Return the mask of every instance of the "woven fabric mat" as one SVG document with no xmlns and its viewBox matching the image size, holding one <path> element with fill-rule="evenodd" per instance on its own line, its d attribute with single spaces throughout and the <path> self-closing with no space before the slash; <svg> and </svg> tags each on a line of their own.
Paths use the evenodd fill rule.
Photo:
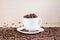
<svg viewBox="0 0 60 40">
<path fill-rule="evenodd" d="M 47 28 L 43 28 L 46 30 L 42 32 L 37 34 L 28 35 L 26 34 L 20 33 L 15 29 L 17 28 L 4 28 L 0 27 L 0 40 L 60 40 L 60 27 L 56 27 L 50 28 L 52 27 Z"/>
</svg>

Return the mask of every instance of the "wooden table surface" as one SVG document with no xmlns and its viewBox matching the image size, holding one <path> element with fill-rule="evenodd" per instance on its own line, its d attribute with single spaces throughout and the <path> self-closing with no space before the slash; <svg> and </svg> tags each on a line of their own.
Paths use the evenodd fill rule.
<svg viewBox="0 0 60 40">
<path fill-rule="evenodd" d="M 29 35 L 21 33 L 20 33 L 15 29 L 17 28 L 4 28 L 0 27 L 0 40 L 60 40 L 60 27 L 52 27 L 44 28 L 46 30 L 42 32 L 41 33 Z"/>
</svg>

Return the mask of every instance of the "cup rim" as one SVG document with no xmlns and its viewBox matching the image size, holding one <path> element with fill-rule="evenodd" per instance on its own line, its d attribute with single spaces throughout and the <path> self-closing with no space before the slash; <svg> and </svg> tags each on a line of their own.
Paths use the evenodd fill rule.
<svg viewBox="0 0 60 40">
<path fill-rule="evenodd" d="M 35 18 L 24 18 L 23 16 L 23 19 L 37 19 L 39 17 Z"/>
</svg>

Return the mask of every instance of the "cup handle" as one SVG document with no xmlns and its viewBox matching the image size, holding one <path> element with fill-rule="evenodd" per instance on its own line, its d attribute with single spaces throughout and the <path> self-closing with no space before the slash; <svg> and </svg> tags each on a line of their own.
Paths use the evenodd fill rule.
<svg viewBox="0 0 60 40">
<path fill-rule="evenodd" d="M 42 22 L 42 20 L 43 19 L 39 18 L 39 24 L 38 22 L 39 26 L 41 26 Z"/>
</svg>

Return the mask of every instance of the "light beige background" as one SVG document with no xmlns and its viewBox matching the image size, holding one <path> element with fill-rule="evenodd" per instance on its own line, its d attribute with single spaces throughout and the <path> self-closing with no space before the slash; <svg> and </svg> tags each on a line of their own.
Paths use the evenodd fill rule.
<svg viewBox="0 0 60 40">
<path fill-rule="evenodd" d="M 21 21 L 22 16 L 28 13 L 36 13 L 41 19 L 42 17 L 43 22 L 42 25 L 47 26 L 58 26 L 56 27 L 60 26 L 60 0 L 0 0 L 0 26 L 2 26 L 4 22 L 9 23 L 7 24 L 16 23 L 20 21 Z M 48 22 L 48 25 L 44 23 Z M 18 24 L 17 23 L 17 25 L 18 25 Z"/>
</svg>

